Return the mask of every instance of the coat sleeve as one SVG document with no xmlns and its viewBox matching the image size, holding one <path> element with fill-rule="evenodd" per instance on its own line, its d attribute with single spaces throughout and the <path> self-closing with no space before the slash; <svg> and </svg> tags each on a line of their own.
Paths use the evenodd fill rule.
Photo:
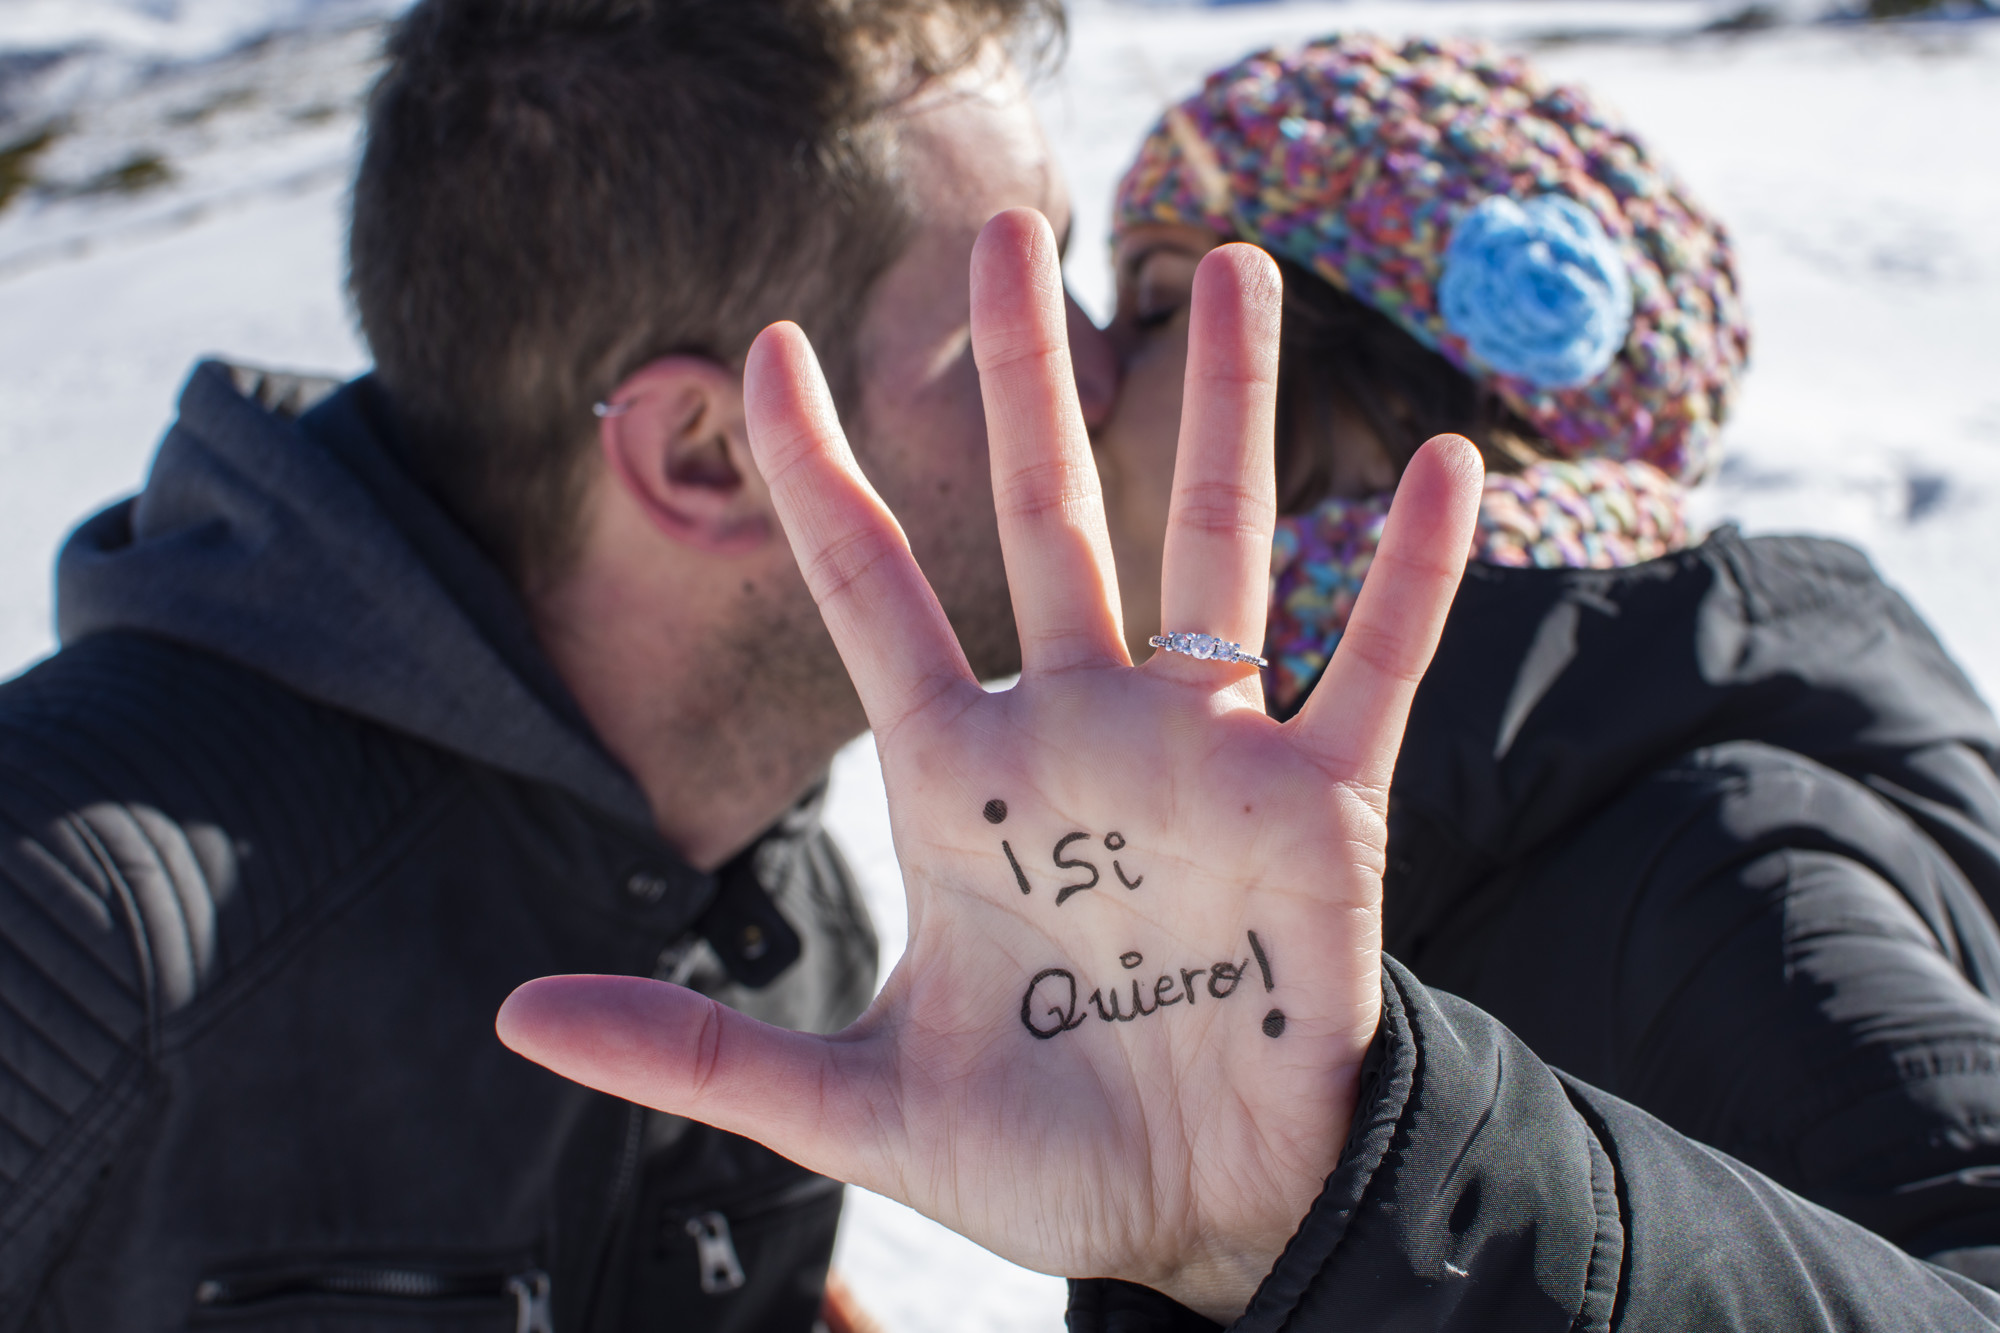
<svg viewBox="0 0 2000 1333">
<path fill-rule="evenodd" d="M 1621 1100 L 1555 1073 L 1492 1017 L 1449 995 L 1429 991 L 1400 965 L 1385 959 L 1383 1020 L 1343 1159 L 1237 1325 L 1241 1333 L 1318 1330 L 1618 1330 L 1623 1333 L 1720 1328 L 1736 1330 L 2000 1330 L 2000 1294 L 1911 1256 L 1852 1222 L 1785 1191 L 1755 1171 L 1683 1136 Z M 1074 1333 L 1132 1333 L 1200 1327 L 1189 1313 L 1156 1294 L 1123 1284 L 1078 1282 L 1073 1287 L 1069 1324 Z"/>
<path fill-rule="evenodd" d="M 12 1333 L 82 1218 L 121 1145 L 130 1140 L 150 1083 L 143 1034 L 143 981 L 134 965 L 135 952 L 120 906 L 104 882 L 93 885 L 65 865 L 48 837 L 30 836 L 16 824 L 0 849 L 0 1333 Z M 57 832 L 82 837 L 81 827 Z"/>
<path fill-rule="evenodd" d="M 37 1292 L 73 1240 L 121 1153 L 137 1144 L 152 1099 L 160 1094 L 154 1057 L 157 998 L 191 991 L 215 933 L 210 900 L 194 891 L 216 858 L 151 802 L 108 799 L 112 784 L 129 781 L 129 769 L 75 738 L 75 702 L 40 693 L 50 668 L 10 682 L 0 703 L 0 1333 L 14 1333 L 31 1314 Z M 143 726 L 113 715 L 106 690 L 86 695 L 94 725 L 143 738 Z"/>
</svg>

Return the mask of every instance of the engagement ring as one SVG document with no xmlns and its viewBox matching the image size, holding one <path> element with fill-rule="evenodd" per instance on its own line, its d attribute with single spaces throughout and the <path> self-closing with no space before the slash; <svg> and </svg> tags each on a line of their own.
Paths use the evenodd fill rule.
<svg viewBox="0 0 2000 1333">
<path fill-rule="evenodd" d="M 1148 640 L 1151 646 L 1205 660 L 1247 663 L 1263 669 L 1269 665 L 1266 658 L 1243 651 L 1240 644 L 1223 640 L 1209 634 L 1184 632 L 1153 636 Z"/>
</svg>

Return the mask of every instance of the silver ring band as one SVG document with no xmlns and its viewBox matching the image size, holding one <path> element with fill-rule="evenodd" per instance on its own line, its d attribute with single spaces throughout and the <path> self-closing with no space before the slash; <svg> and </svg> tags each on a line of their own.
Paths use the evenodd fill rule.
<svg viewBox="0 0 2000 1333">
<path fill-rule="evenodd" d="M 1180 632 L 1153 636 L 1148 641 L 1151 646 L 1205 660 L 1247 663 L 1262 669 L 1269 666 L 1267 658 L 1243 651 L 1240 644 L 1201 633 Z"/>
</svg>

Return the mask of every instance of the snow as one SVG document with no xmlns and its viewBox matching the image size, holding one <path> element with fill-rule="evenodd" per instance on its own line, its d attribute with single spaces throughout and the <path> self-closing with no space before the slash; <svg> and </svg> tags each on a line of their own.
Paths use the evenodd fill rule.
<svg viewBox="0 0 2000 1333">
<path fill-rule="evenodd" d="M 1043 114 L 1077 197 L 1071 281 L 1088 308 L 1103 313 L 1111 290 L 1103 237 L 1112 181 L 1160 105 L 1214 65 L 1254 47 L 1344 29 L 1485 33 L 1531 52 L 1544 68 L 1618 105 L 1734 231 L 1753 313 L 1756 360 L 1727 438 L 1729 460 L 1699 501 L 1709 521 L 1736 520 L 1752 531 L 1817 531 L 1859 542 L 1918 605 L 1990 698 L 2000 695 L 2000 626 L 1990 589 L 2000 566 L 2000 230 L 1999 24 L 1802 25 L 1728 36 L 1696 32 L 1741 6 L 1688 0 L 1597 0 L 1181 6 L 1083 2 L 1074 11 L 1068 63 L 1041 86 Z M 0 0 L 0 151 L 58 116 L 70 127 L 35 166 L 50 186 L 0 211 L 0 658 L 6 670 L 51 650 L 49 563 L 64 531 L 91 508 L 138 485 L 187 366 L 203 353 L 350 374 L 366 363 L 342 296 L 343 194 L 379 19 L 401 0 Z M 1062 1282 L 1009 1266 L 898 1205 L 855 1192 L 837 1256 L 862 1301 L 892 1330 L 1021 1330 L 1060 1326 Z M 905 940 L 905 915 L 873 748 L 864 738 L 839 757 L 828 816 L 866 888 L 891 962 Z M 130 195 L 102 183 L 145 153 L 160 159 L 171 178 Z"/>
<path fill-rule="evenodd" d="M 191 61 L 219 54 L 271 33 L 315 29 L 393 14 L 406 6 L 408 0 L 7 0 L 0 7 L 0 51 L 33 51 L 91 47 L 156 61 Z"/>
</svg>

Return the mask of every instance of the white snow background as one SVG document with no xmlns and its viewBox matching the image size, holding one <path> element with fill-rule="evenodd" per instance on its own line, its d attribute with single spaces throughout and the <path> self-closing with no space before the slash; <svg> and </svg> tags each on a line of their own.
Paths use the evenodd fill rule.
<svg viewBox="0 0 2000 1333">
<path fill-rule="evenodd" d="M 1703 32 L 1735 7 L 1698 0 L 1445 0 L 1427 3 L 1173 5 L 1076 0 L 1067 63 L 1040 87 L 1041 109 L 1078 198 L 1071 285 L 1100 317 L 1111 299 L 1104 236 L 1111 185 L 1153 115 L 1209 68 L 1258 46 L 1345 29 L 1492 35 L 1621 109 L 1734 233 L 1755 328 L 1754 367 L 1727 436 L 1727 463 L 1701 497 L 1703 517 L 1761 531 L 1814 531 L 1857 541 L 1917 604 L 1990 699 L 2000 687 L 2000 369 L 2000 25 L 1990 21 L 1861 25 L 1812 21 L 1814 0 L 1772 7 L 1783 23 L 1743 32 Z M 36 181 L 0 213 L 0 671 L 51 652 L 50 566 L 62 534 L 87 511 L 137 486 L 191 361 L 214 352 L 261 364 L 353 373 L 366 363 L 341 292 L 344 185 L 354 157 L 358 105 L 392 0 L 0 0 L 0 152 L 49 124 L 62 130 L 32 165 Z M 1006 1264 L 896 1204 L 854 1191 L 836 1260 L 890 1333 L 1060 1327 L 1063 1283 Z M 829 820 L 865 883 L 890 966 L 905 942 L 905 917 L 874 750 L 864 738 L 837 760 Z"/>
</svg>

